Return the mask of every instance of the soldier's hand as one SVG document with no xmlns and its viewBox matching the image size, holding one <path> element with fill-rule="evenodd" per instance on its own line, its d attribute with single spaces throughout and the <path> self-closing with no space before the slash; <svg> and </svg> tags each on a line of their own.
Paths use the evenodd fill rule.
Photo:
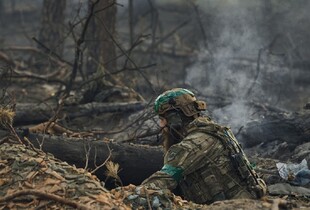
<svg viewBox="0 0 310 210">
<path fill-rule="evenodd" d="M 172 194 L 169 190 L 155 189 L 150 189 L 146 186 L 142 185 L 141 186 L 137 186 L 134 190 L 133 194 L 127 196 L 126 200 L 135 208 L 139 207 L 154 208 L 162 207 L 167 208 L 171 207 L 171 202 Z"/>
</svg>

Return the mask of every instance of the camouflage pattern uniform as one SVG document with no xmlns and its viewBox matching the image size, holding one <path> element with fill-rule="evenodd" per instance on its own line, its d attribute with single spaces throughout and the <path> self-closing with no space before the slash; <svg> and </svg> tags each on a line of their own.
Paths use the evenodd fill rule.
<svg viewBox="0 0 310 210">
<path fill-rule="evenodd" d="M 188 124 L 185 129 L 187 134 L 180 143 L 175 144 L 171 146 L 165 155 L 163 168 L 141 183 L 149 188 L 155 188 L 168 189 L 172 190 L 179 186 L 183 197 L 196 203 L 203 204 L 208 204 L 218 200 L 241 198 L 260 198 L 265 194 L 266 188 L 264 181 L 258 178 L 255 172 L 251 167 L 240 146 L 229 128 L 218 125 L 213 122 L 207 117 L 198 117 Z"/>
</svg>

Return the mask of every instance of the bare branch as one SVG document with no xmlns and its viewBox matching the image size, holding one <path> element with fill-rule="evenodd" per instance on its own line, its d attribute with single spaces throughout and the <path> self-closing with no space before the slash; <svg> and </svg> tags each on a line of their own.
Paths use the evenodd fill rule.
<svg viewBox="0 0 310 210">
<path fill-rule="evenodd" d="M 270 51 L 270 47 L 271 49 L 272 47 L 276 41 L 280 36 L 281 35 L 276 35 L 272 41 L 266 46 L 260 49 L 259 48 L 257 60 L 256 72 L 255 77 L 250 87 L 245 95 L 245 98 L 249 97 L 256 83 L 260 73 L 260 66 L 261 56 L 263 52 L 267 50 Z"/>
<path fill-rule="evenodd" d="M 56 53 L 42 43 L 34 37 L 32 39 L 39 45 L 44 49 L 46 50 L 46 54 L 56 58 L 57 59 L 63 63 L 64 63 L 70 66 L 73 66 L 73 64 L 67 61 L 66 61 L 63 59 Z"/>
<path fill-rule="evenodd" d="M 255 85 L 260 73 L 260 64 L 261 56 L 262 52 L 266 49 L 264 48 L 260 48 L 262 49 L 259 49 L 257 61 L 257 64 L 255 77 L 252 83 L 245 96 L 246 98 L 249 97 Z"/>
<path fill-rule="evenodd" d="M 156 93 L 156 92 L 152 84 L 141 70 L 136 64 L 130 57 L 127 53 L 121 46 L 114 38 L 112 34 L 107 27 L 103 21 L 99 18 L 96 18 L 100 21 L 107 32 L 111 39 L 114 43 L 121 51 L 133 65 L 137 70 L 140 74 L 145 80 L 148 84 L 153 92 Z"/>
<path fill-rule="evenodd" d="M 50 83 L 58 83 L 65 86 L 67 85 L 64 81 L 56 79 L 52 79 L 51 80 L 50 75 L 45 76 L 36 74 L 30 72 L 24 71 L 23 72 L 16 70 L 14 70 L 12 71 L 18 75 L 12 75 L 12 78 L 27 78 L 37 80 L 44 81 Z M 51 75 L 57 74 L 59 72 L 55 72 Z"/>
<path fill-rule="evenodd" d="M 160 44 L 163 43 L 163 42 L 174 34 L 177 32 L 175 31 L 177 31 L 189 23 L 192 20 L 188 19 L 190 20 L 187 20 L 183 22 L 179 25 L 173 29 L 167 34 L 158 41 L 153 45 L 150 46 L 148 50 L 152 50 L 150 49 L 156 47 Z"/>
<path fill-rule="evenodd" d="M 4 197 L 0 198 L 0 203 L 2 203 L 10 201 L 17 197 L 28 195 L 33 195 L 39 197 L 43 199 L 56 201 L 56 202 L 70 206 L 77 209 L 84 210 L 89 210 L 91 209 L 86 206 L 77 202 L 63 198 L 59 196 L 49 193 L 36 190 L 22 190 L 15 193 L 8 195 Z"/>
<path fill-rule="evenodd" d="M 88 166 L 89 158 L 91 147 L 89 142 L 87 142 L 87 146 L 84 141 L 84 145 L 82 146 L 84 146 L 85 156 L 85 165 L 84 170 L 87 170 Z"/>
<path fill-rule="evenodd" d="M 94 169 L 95 170 L 93 170 L 89 173 L 93 174 L 99 169 L 103 167 L 111 157 L 112 156 L 112 152 L 108 144 L 106 144 L 109 152 L 109 154 L 105 161 Z M 94 157 L 94 162 L 96 160 Z"/>
<path fill-rule="evenodd" d="M 203 38 L 204 43 L 205 47 L 205 48 L 211 52 L 209 49 L 207 37 L 205 30 L 203 26 L 202 20 L 200 14 L 200 12 L 199 12 L 197 4 L 193 1 L 189 1 L 192 5 L 196 14 L 197 20 L 199 24 L 199 28 L 200 27 Z"/>
<path fill-rule="evenodd" d="M 95 2 L 91 4 L 90 11 L 90 12 L 86 20 L 81 34 L 78 40 L 77 41 L 75 49 L 75 58 L 72 71 L 71 77 L 65 91 L 65 95 L 69 95 L 70 92 L 72 88 L 73 83 L 77 74 L 77 72 L 80 66 L 81 47 L 82 44 L 84 43 L 85 39 L 86 32 L 90 23 L 91 18 L 94 16 L 94 12 L 95 7 L 99 2 L 101 0 L 96 0 Z M 106 8 L 110 7 L 116 3 L 114 1 L 113 3 L 102 9 L 108 9 Z"/>
</svg>

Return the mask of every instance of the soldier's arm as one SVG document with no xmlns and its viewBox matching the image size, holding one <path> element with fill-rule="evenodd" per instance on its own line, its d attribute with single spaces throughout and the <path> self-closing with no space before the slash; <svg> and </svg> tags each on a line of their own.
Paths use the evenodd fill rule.
<svg viewBox="0 0 310 210">
<path fill-rule="evenodd" d="M 167 189 L 172 190 L 176 188 L 177 184 L 177 183 L 171 175 L 166 173 L 162 171 L 157 171 L 147 179 L 143 181 L 142 185 L 143 185 L 150 189 L 156 189 L 154 190 L 163 189 Z"/>
<path fill-rule="evenodd" d="M 163 168 L 159 171 L 156 172 L 143 182 L 144 183 L 141 183 L 149 188 L 157 189 L 155 188 L 174 190 L 177 186 L 178 182 L 182 176 L 183 171 L 182 164 L 182 160 L 187 157 L 190 152 L 183 145 L 179 143 L 180 144 L 173 145 L 167 152 L 164 159 L 164 164 Z"/>
<path fill-rule="evenodd" d="M 155 173 L 143 182 L 142 184 L 150 188 L 170 189 L 171 190 L 175 188 L 182 177 L 184 171 L 190 168 L 193 162 L 194 161 L 198 161 L 199 157 L 203 155 L 201 152 L 202 150 L 206 151 L 208 147 L 212 144 L 213 140 L 208 139 L 207 135 L 200 133 L 188 136 L 181 142 L 177 144 L 172 146 L 167 152 L 165 156 L 163 168 L 159 171 Z"/>
</svg>

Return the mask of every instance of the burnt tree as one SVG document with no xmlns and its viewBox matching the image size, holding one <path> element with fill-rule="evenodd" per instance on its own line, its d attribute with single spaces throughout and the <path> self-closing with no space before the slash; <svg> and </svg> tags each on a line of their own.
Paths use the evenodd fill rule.
<svg viewBox="0 0 310 210">
<path fill-rule="evenodd" d="M 88 29 L 86 45 L 88 50 L 88 54 L 86 68 L 86 73 L 89 77 L 100 69 L 100 71 L 104 71 L 104 69 L 112 70 L 116 70 L 116 59 L 115 61 L 116 53 L 115 46 L 112 37 L 114 37 L 116 32 L 115 28 L 116 20 L 116 14 L 117 10 L 116 5 L 114 0 L 97 0 L 95 3 L 91 0 L 89 0 L 89 10 L 93 13 L 89 15 L 92 15 Z M 92 11 L 91 8 L 94 4 L 94 8 Z"/>
<path fill-rule="evenodd" d="M 0 23 L 2 27 L 4 25 L 4 21 L 3 14 L 5 13 L 5 9 L 2 1 L 0 1 Z"/>
<path fill-rule="evenodd" d="M 44 0 L 43 5 L 41 19 L 41 26 L 39 34 L 39 41 L 49 48 L 51 51 L 61 56 L 63 52 L 64 46 L 63 41 L 64 43 L 63 37 L 64 39 L 64 22 L 65 18 L 66 0 L 61 0 L 57 1 L 51 0 Z"/>
<path fill-rule="evenodd" d="M 85 40 L 85 47 L 86 51 L 85 55 L 86 67 L 86 71 L 81 71 L 82 77 L 87 79 L 91 78 L 92 82 L 87 85 L 86 90 L 84 94 L 82 103 L 94 101 L 94 99 L 102 90 L 106 90 L 113 87 L 117 84 L 119 84 L 110 73 L 111 72 L 116 70 L 116 58 L 115 39 L 116 9 L 116 0 L 95 0 L 97 1 L 88 0 L 88 6 L 89 12 L 87 20 L 87 25 L 84 29 L 86 33 Z"/>
</svg>

